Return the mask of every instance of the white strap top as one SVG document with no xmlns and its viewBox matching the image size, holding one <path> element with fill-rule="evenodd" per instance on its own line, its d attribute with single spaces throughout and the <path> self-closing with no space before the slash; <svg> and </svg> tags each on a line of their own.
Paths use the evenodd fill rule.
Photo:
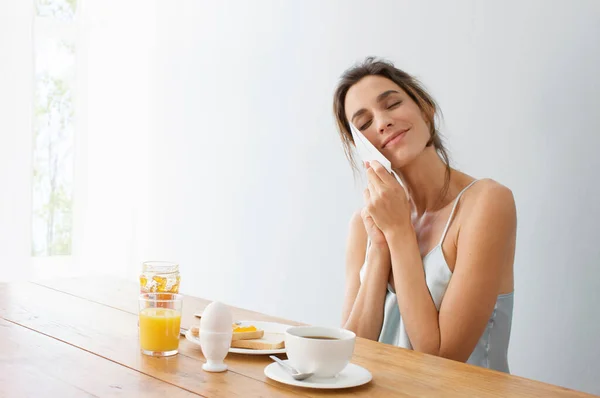
<svg viewBox="0 0 600 398">
<path fill-rule="evenodd" d="M 476 347 L 467 362 L 472 364 L 509 373 L 507 356 L 513 309 L 513 293 L 498 296 L 496 304 L 485 331 L 479 340 Z M 425 274 L 426 283 L 438 312 L 452 275 L 442 251 L 442 245 L 454 216 L 459 201 L 464 192 L 479 180 L 474 180 L 458 194 L 438 244 L 432 250 L 422 257 Z M 383 310 L 384 316 L 381 332 L 378 341 L 409 349 L 413 349 L 405 329 L 398 305 L 394 287 L 388 283 L 388 289 Z M 368 265 L 367 256 L 360 272 L 360 280 L 362 281 Z M 370 247 L 370 240 L 366 246 Z"/>
</svg>

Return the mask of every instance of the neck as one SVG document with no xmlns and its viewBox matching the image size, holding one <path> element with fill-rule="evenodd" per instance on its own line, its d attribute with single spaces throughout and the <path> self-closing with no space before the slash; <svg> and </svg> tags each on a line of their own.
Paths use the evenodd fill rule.
<svg viewBox="0 0 600 398">
<path fill-rule="evenodd" d="M 405 186 L 408 191 L 413 207 L 416 211 L 418 217 L 429 211 L 436 210 L 445 205 L 446 198 L 439 198 L 445 184 L 446 174 L 446 165 L 438 155 L 433 147 L 427 147 L 420 155 L 409 164 L 399 169 L 398 173 Z"/>
</svg>

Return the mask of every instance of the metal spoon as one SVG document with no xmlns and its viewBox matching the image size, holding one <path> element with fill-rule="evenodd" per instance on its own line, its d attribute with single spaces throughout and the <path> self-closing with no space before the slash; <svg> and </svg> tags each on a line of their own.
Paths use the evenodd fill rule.
<svg viewBox="0 0 600 398">
<path fill-rule="evenodd" d="M 277 357 L 272 355 L 271 354 L 270 358 L 277 362 L 277 363 L 285 368 L 291 375 L 295 380 L 304 380 L 312 376 L 314 374 L 312 373 L 301 373 Z"/>
</svg>

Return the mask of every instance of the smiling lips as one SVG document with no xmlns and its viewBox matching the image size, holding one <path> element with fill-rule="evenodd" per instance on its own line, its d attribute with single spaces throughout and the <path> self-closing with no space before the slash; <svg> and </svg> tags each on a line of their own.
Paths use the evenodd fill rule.
<svg viewBox="0 0 600 398">
<path fill-rule="evenodd" d="M 384 148 L 391 143 L 393 144 L 401 139 L 409 129 L 408 127 L 407 129 L 401 130 L 392 134 L 385 139 L 382 146 L 382 150 Z"/>
</svg>

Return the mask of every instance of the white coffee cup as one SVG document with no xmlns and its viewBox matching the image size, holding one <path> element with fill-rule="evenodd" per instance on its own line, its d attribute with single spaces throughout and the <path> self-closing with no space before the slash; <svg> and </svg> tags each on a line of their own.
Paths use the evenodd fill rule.
<svg viewBox="0 0 600 398">
<path fill-rule="evenodd" d="M 344 329 L 313 326 L 299 326 L 288 328 L 285 334 L 285 341 L 286 353 L 292 367 L 303 373 L 314 373 L 313 377 L 328 378 L 334 377 L 348 365 L 353 354 L 356 337 L 355 333 Z"/>
</svg>

